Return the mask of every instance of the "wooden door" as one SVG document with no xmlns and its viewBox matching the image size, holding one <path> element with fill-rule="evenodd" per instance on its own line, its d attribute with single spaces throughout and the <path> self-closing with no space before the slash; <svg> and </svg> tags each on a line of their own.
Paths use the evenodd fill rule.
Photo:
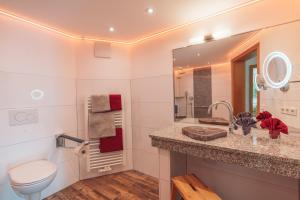
<svg viewBox="0 0 300 200">
<path fill-rule="evenodd" d="M 233 103 L 234 115 L 238 114 L 238 113 L 246 111 L 245 110 L 245 66 L 245 62 L 243 61 L 237 61 L 232 63 L 233 67 L 232 68 L 232 99 Z"/>
</svg>

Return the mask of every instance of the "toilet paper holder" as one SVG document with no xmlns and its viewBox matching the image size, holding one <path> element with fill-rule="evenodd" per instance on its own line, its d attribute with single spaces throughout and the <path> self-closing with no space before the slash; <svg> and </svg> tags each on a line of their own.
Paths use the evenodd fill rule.
<svg viewBox="0 0 300 200">
<path fill-rule="evenodd" d="M 88 145 L 89 143 L 89 142 L 82 139 L 71 136 L 65 134 L 61 134 L 56 136 L 56 147 L 71 148 L 66 146 L 66 142 L 64 141 L 69 140 L 70 140 L 74 142 L 79 143 L 80 145 L 74 148 L 75 153 L 78 154 L 84 146 Z M 82 152 L 83 154 L 86 152 Z"/>
</svg>

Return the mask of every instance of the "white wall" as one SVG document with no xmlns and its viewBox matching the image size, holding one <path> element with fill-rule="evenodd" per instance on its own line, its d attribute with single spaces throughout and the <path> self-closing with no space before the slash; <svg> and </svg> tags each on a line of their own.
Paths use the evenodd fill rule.
<svg viewBox="0 0 300 200">
<path fill-rule="evenodd" d="M 160 178 L 160 191 L 161 199 L 168 199 L 168 194 L 170 182 L 168 178 L 159 174 L 158 169 L 165 166 L 157 166 L 161 163 L 168 164 L 169 155 L 161 154 L 150 146 L 149 131 L 168 126 L 173 123 L 173 109 L 172 62 L 172 49 L 182 47 L 187 45 L 190 38 L 202 33 L 206 34 L 225 29 L 230 29 L 233 34 L 241 33 L 271 25 L 277 24 L 296 19 L 300 17 L 299 10 L 300 2 L 291 0 L 287 1 L 273 0 L 265 0 L 253 5 L 242 8 L 223 15 L 214 17 L 197 23 L 178 31 L 169 34 L 154 40 L 150 40 L 138 45 L 133 48 L 132 75 L 132 95 L 133 117 L 132 121 L 133 127 L 133 142 L 141 141 L 146 145 L 134 148 L 134 168 L 146 173 Z M 168 160 L 163 163 L 162 159 Z"/>
<path fill-rule="evenodd" d="M 77 181 L 78 179 L 78 161 L 76 156 L 68 150 L 63 150 L 55 148 L 55 139 L 54 134 L 61 131 L 71 135 L 77 135 L 76 104 L 76 45 L 76 41 L 57 36 L 34 28 L 25 24 L 14 21 L 0 15 L 0 91 L 1 95 L 0 102 L 0 186 L 0 200 L 15 200 L 19 199 L 12 190 L 10 186 L 7 171 L 9 168 L 23 162 L 38 159 L 48 159 L 57 164 L 58 168 L 58 175 L 52 184 L 43 192 L 43 196 L 53 193 Z M 23 109 L 25 108 L 33 108 L 38 110 L 39 114 L 39 122 L 35 124 L 19 126 L 9 126 L 8 115 L 8 111 L 14 109 Z M 42 89 L 45 93 L 44 98 L 38 102 L 31 99 L 30 92 L 34 89 Z"/>
<path fill-rule="evenodd" d="M 79 134 L 83 139 L 85 134 L 84 126 L 85 122 L 84 115 L 84 108 L 85 98 L 93 94 L 121 94 L 124 105 L 125 117 L 124 115 L 125 127 L 123 127 L 124 139 L 124 151 L 126 154 L 126 165 L 123 167 L 118 167 L 108 173 L 124 170 L 132 169 L 132 138 L 131 115 L 131 97 L 130 74 L 131 61 L 130 58 L 130 48 L 118 45 L 112 45 L 111 52 L 111 58 L 94 58 L 94 44 L 91 42 L 83 42 L 79 45 L 77 57 L 77 88 L 78 130 Z M 85 159 L 80 159 L 80 178 L 83 179 L 96 176 L 104 175 L 96 172 L 87 173 L 86 168 L 86 163 Z"/>
</svg>

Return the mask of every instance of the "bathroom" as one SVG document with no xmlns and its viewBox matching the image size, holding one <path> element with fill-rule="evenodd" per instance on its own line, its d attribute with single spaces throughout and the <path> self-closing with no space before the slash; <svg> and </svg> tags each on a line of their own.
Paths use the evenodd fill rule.
<svg viewBox="0 0 300 200">
<path fill-rule="evenodd" d="M 262 0 L 196 1 L 152 1 L 148 0 L 114 1 L 42 1 L 0 0 L 0 135 L 0 200 L 45 199 L 49 200 L 76 199 L 154 199 L 167 200 L 173 198 L 175 189 L 173 178 L 193 174 L 210 188 L 216 199 L 233 200 L 300 199 L 300 150 L 297 146 L 300 106 L 298 97 L 300 76 L 299 44 L 300 22 L 300 0 Z M 89 139 L 88 128 L 89 100 L 93 95 L 120 96 L 119 122 L 122 129 L 122 150 L 107 154 L 99 152 L 98 143 Z M 289 133 L 270 140 L 268 131 L 260 128 L 260 122 L 245 137 L 241 126 L 234 127 L 217 125 L 204 125 L 199 123 L 199 118 L 221 118 L 225 121 L 231 120 L 227 107 L 223 105 L 215 106 L 208 112 L 210 105 L 224 100 L 232 105 L 234 118 L 241 112 L 250 112 L 254 117 L 265 110 L 288 125 Z M 226 131 L 227 137 L 205 142 L 194 140 L 185 135 L 176 136 L 172 131 L 190 126 L 215 127 Z M 19 175 L 23 181 L 35 178 L 36 184 L 42 183 L 40 174 L 49 178 L 47 183 L 35 191 L 25 195 L 20 190 L 29 185 L 15 185 L 13 169 L 22 169 Z M 273 53 L 278 53 L 285 67 L 280 73 L 271 74 L 266 78 L 264 69 Z M 110 162 L 97 162 L 95 167 L 91 161 L 92 155 L 103 156 Z M 208 147 L 220 147 L 229 149 L 227 153 L 214 151 L 212 156 Z M 285 83 L 279 85 L 269 80 L 274 75 Z M 178 80 L 183 81 L 186 77 L 190 78 L 183 89 L 178 86 Z M 221 142 L 234 138 L 241 138 L 232 145 Z M 44 166 L 38 171 L 35 161 L 43 161 Z M 238 153 L 228 153 L 233 148 L 240 148 Z M 169 130 L 179 141 L 167 135 Z M 241 65 L 250 67 L 238 68 L 232 66 Z M 269 153 L 270 148 L 276 146 L 275 150 Z M 104 155 L 117 156 L 112 159 Z M 250 145 L 245 147 L 238 144 Z"/>
</svg>

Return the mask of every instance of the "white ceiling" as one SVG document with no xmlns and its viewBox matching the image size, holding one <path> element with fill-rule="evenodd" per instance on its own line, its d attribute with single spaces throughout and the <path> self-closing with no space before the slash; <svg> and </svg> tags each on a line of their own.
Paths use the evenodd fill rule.
<svg viewBox="0 0 300 200">
<path fill-rule="evenodd" d="M 0 9 L 4 9 L 14 13 L 44 24 L 58 28 L 70 33 L 90 37 L 104 38 L 116 40 L 134 40 L 178 25 L 228 9 L 243 3 L 249 2 L 249 0 L 159 0 L 0 0 Z M 155 11 L 154 15 L 149 15 L 144 11 L 149 7 L 153 7 Z M 110 26 L 115 27 L 115 32 L 111 33 L 108 30 Z"/>
<path fill-rule="evenodd" d="M 219 40 L 191 46 L 177 49 L 173 50 L 174 67 L 182 67 L 187 68 L 191 67 L 204 66 L 222 63 L 228 62 L 230 61 L 228 56 L 230 52 L 255 34 L 257 32 L 251 32 Z"/>
</svg>

